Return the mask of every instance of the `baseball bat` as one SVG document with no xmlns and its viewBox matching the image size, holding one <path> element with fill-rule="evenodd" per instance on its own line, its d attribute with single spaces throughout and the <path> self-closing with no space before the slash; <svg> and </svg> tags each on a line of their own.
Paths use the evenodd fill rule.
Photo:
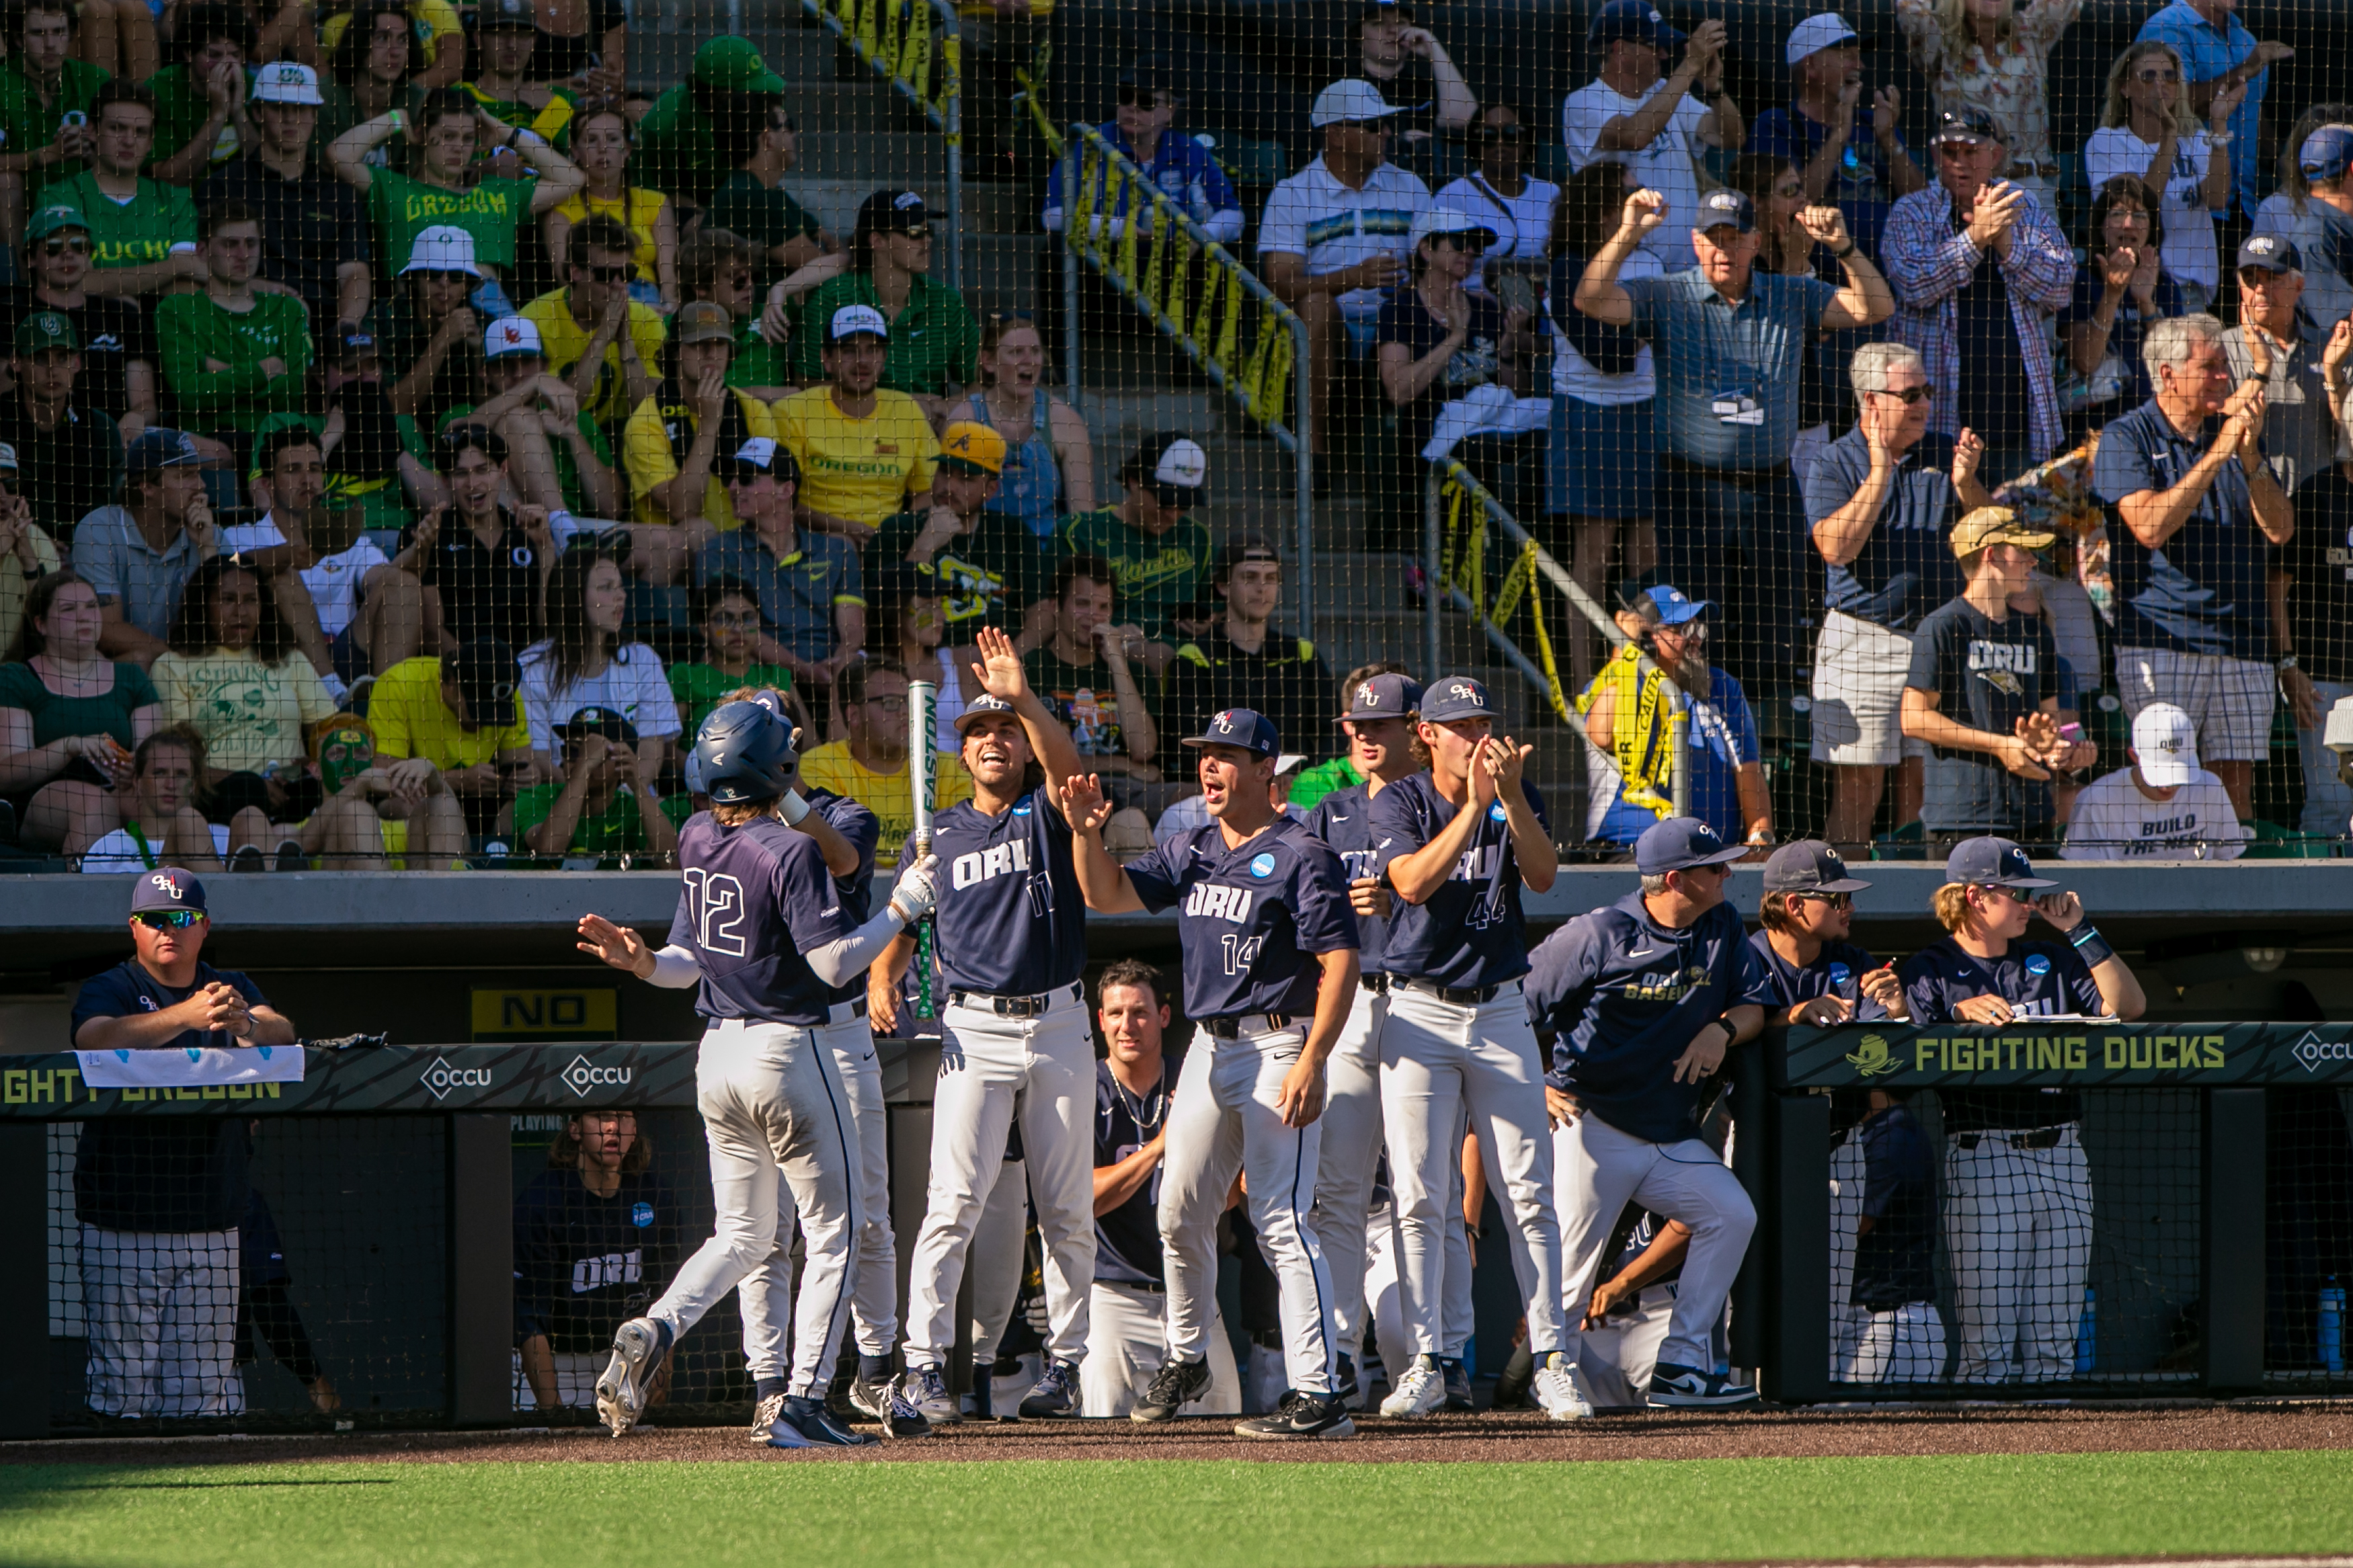
<svg viewBox="0 0 2353 1568">
<path fill-rule="evenodd" d="M 937 694 L 935 683 L 913 680 L 908 687 L 908 745 L 910 783 L 913 798 L 913 826 L 900 861 L 902 867 L 921 858 L 930 847 L 936 797 L 936 749 L 934 742 Z M 914 1012 L 917 1017 L 927 1020 L 936 1016 L 932 987 L 934 939 L 934 921 L 929 916 L 917 923 L 915 964 L 917 985 Z"/>
</svg>

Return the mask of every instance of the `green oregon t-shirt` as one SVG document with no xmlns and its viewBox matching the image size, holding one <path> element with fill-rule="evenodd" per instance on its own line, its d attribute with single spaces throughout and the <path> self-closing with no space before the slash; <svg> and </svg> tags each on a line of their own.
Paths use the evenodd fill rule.
<svg viewBox="0 0 2353 1568">
<path fill-rule="evenodd" d="M 390 170 L 375 171 L 368 194 L 370 216 L 376 232 L 380 269 L 388 277 L 396 277 L 408 263 L 417 235 L 427 227 L 445 225 L 457 226 L 474 236 L 477 261 L 506 270 L 513 268 L 518 227 L 530 215 L 534 182 L 486 176 L 469 191 L 451 192 Z"/>
<path fill-rule="evenodd" d="M 29 78 L 16 61 L 0 64 L 0 153 L 29 155 L 54 144 L 64 115 L 78 112 L 94 120 L 93 105 L 98 90 L 111 79 L 107 71 L 79 59 L 68 58 L 62 65 L 57 100 L 45 106 Z M 40 192 L 51 184 L 72 178 L 90 166 L 82 160 L 71 160 L 24 171 L 28 211 L 38 209 Z"/>
<path fill-rule="evenodd" d="M 1034 536 L 1020 520 L 1003 513 L 982 512 L 975 531 L 953 538 L 926 563 L 941 589 L 946 645 L 965 645 L 985 626 L 1018 634 L 1027 607 L 1047 591 L 1041 555 Z M 923 514 L 902 511 L 884 520 L 865 555 L 867 581 L 879 584 L 907 561 L 908 552 L 928 521 Z"/>
<path fill-rule="evenodd" d="M 704 662 L 673 663 L 667 672 L 672 695 L 681 706 L 685 735 L 691 736 L 724 694 L 745 687 L 772 688 L 781 693 L 793 689 L 792 673 L 786 668 L 754 661 L 741 676 L 730 675 Z"/>
<path fill-rule="evenodd" d="M 364 531 L 401 531 L 416 519 L 397 474 L 379 479 L 364 479 L 338 469 L 340 451 L 329 459 L 326 489 L 320 504 L 332 510 L 360 510 Z M 298 413 L 282 413 L 268 416 L 257 426 L 251 453 L 258 453 L 277 430 L 299 426 L 317 436 L 323 431 L 324 418 Z M 434 455 L 412 416 L 402 415 L 396 416 L 403 451 L 430 468 Z M 248 454 L 248 480 L 261 477 Z"/>
<path fill-rule="evenodd" d="M 124 204 L 100 191 L 94 172 L 87 171 L 69 181 L 52 184 L 45 193 L 46 203 L 69 201 L 81 210 L 89 223 L 93 247 L 92 268 L 99 270 L 139 266 L 163 260 L 176 248 L 194 248 L 198 239 L 196 210 L 188 190 L 142 176 L 135 197 Z"/>
<path fill-rule="evenodd" d="M 1087 554 L 1101 557 L 1113 565 L 1118 586 L 1113 613 L 1114 623 L 1138 625 L 1148 638 L 1169 641 L 1169 617 L 1194 605 L 1200 596 L 1210 567 L 1213 547 L 1208 528 L 1188 513 L 1165 532 L 1155 537 L 1129 525 L 1116 507 L 1105 507 L 1065 518 L 1059 535 L 1058 559 Z"/>
<path fill-rule="evenodd" d="M 646 848 L 645 830 L 638 805 L 626 788 L 617 790 L 604 813 L 582 816 L 565 854 L 619 855 Z M 548 784 L 518 790 L 512 813 L 516 844 L 520 847 L 529 831 L 546 821 L 561 792 L 561 784 Z M 657 803 L 662 814 L 676 827 L 691 814 L 691 803 L 684 793 L 664 796 Z"/>
</svg>

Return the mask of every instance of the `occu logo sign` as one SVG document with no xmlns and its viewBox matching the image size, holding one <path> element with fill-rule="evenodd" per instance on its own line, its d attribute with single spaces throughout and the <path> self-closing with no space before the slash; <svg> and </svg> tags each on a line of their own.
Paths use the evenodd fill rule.
<svg viewBox="0 0 2353 1568">
<path fill-rule="evenodd" d="M 583 1056 L 576 1056 L 560 1074 L 560 1080 L 578 1097 L 584 1098 L 596 1089 L 627 1087 L 632 1080 L 635 1070 L 631 1068 L 597 1067 L 592 1064 Z"/>
<path fill-rule="evenodd" d="M 454 1089 L 486 1089 L 492 1087 L 494 1073 L 491 1068 L 459 1068 L 437 1057 L 423 1071 L 418 1081 L 438 1100 L 444 1099 Z"/>
<path fill-rule="evenodd" d="M 2294 1058 L 2309 1073 L 2319 1073 L 2323 1063 L 2353 1060 L 2353 1042 L 2323 1040 L 2315 1033 L 2308 1033 L 2291 1048 Z"/>
</svg>

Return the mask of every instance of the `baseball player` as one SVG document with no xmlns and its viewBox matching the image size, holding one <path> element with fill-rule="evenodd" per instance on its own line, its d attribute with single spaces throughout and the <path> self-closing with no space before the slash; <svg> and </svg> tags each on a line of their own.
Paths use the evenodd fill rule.
<svg viewBox="0 0 2353 1568">
<path fill-rule="evenodd" d="M 1546 1097 L 1555 1120 L 1556 1168 L 1568 1299 L 1587 1300 L 1613 1228 L 1629 1202 L 1684 1225 L 1691 1232 L 1671 1324 L 1649 1384 L 1648 1404 L 1659 1408 L 1725 1406 L 1754 1401 L 1754 1388 L 1727 1379 L 1710 1348 L 1757 1217 L 1748 1195 L 1718 1154 L 1699 1135 L 1699 1117 L 1729 1047 L 1759 1034 L 1772 993 L 1761 963 L 1724 894 L 1730 862 L 1744 857 L 1696 818 L 1671 817 L 1644 831 L 1635 847 L 1641 889 L 1568 922 L 1536 948 L 1526 995 L 1529 1020 L 1554 1042 Z"/>
<path fill-rule="evenodd" d="M 1385 937 L 1390 1008 L 1380 1039 L 1380 1089 L 1409 1336 L 1410 1363 L 1392 1363 L 1393 1390 L 1380 1409 L 1388 1416 L 1426 1415 L 1444 1404 L 1443 1304 L 1447 1286 L 1446 1212 L 1454 1193 L 1464 1115 L 1478 1138 L 1488 1184 L 1512 1215 L 1512 1258 L 1525 1305 L 1537 1402 L 1556 1421 L 1590 1415 L 1570 1375 L 1541 1059 L 1519 992 L 1528 963 L 1519 896 L 1523 879 L 1541 892 L 1553 885 L 1558 864 L 1539 795 L 1521 775 L 1529 749 L 1492 734 L 1494 711 L 1481 682 L 1452 676 L 1424 692 L 1417 731 L 1432 765 L 1381 790 L 1370 805 L 1382 872 L 1398 900 Z"/>
<path fill-rule="evenodd" d="M 1159 972 L 1135 959 L 1123 959 L 1106 968 L 1098 986 L 1098 1016 L 1109 1054 L 1096 1064 L 1093 1173 L 1097 1252 L 1090 1310 L 1090 1353 L 1082 1370 L 1083 1409 L 1090 1417 L 1127 1415 L 1168 1361 L 1163 1256 L 1157 1219 L 1159 1176 L 1173 1087 L 1164 1070 L 1163 1034 L 1170 1019 Z M 1201 1402 L 1204 1414 L 1237 1414 L 1242 1409 L 1240 1380 L 1229 1341 L 1214 1316 L 1208 1338 L 1209 1390 Z"/>
<path fill-rule="evenodd" d="M 1604 1250 L 1611 1260 L 1607 1276 L 1573 1312 L 1578 1319 L 1577 1369 L 1585 1392 L 1596 1408 L 1627 1409 L 1642 1407 L 1661 1348 L 1670 1331 L 1691 1231 L 1682 1223 L 1630 1205 Z"/>
<path fill-rule="evenodd" d="M 1826 841 L 1803 840 L 1780 847 L 1766 861 L 1760 929 L 1748 939 L 1771 984 L 1776 1022 L 1829 1026 L 1843 1023 L 1908 1019 L 1908 1010 L 1893 963 L 1882 967 L 1868 952 L 1846 941 L 1852 928 L 1852 895 L 1872 885 L 1848 875 L 1844 861 Z"/>
<path fill-rule="evenodd" d="M 1077 1414 L 1094 1257 L 1090 1121 L 1093 1105 L 1093 1047 L 1080 978 L 1085 962 L 1084 910 L 1057 794 L 1079 761 L 1073 743 L 1029 687 L 1009 637 L 989 627 L 976 635 L 982 662 L 973 667 L 984 689 L 956 718 L 961 760 L 973 780 L 973 798 L 937 815 L 931 850 L 947 868 L 938 902 L 938 955 L 946 987 L 942 1063 L 934 1096 L 927 1209 L 910 1259 L 909 1397 L 933 1420 L 961 1419 L 944 1373 L 955 1336 L 955 1306 L 972 1237 L 998 1179 L 1011 1124 L 1018 1119 L 1042 1243 L 1050 1328 L 1045 1368 L 1018 1410 L 1030 1417 Z M 910 940 L 888 955 L 894 971 L 913 954 Z M 1027 786 L 1032 760 L 1043 767 L 1044 785 Z"/>
<path fill-rule="evenodd" d="M 1275 807 L 1270 794 L 1279 746 L 1274 725 L 1257 712 L 1235 708 L 1213 714 L 1201 735 L 1183 742 L 1199 751 L 1198 773 L 1211 823 L 1179 834 L 1122 869 L 1106 850 L 1101 834 L 1113 811 L 1092 775 L 1069 780 L 1062 794 L 1088 908 L 1108 914 L 1178 907 L 1186 1011 L 1198 1026 L 1167 1119 L 1158 1219 L 1166 1272 L 1169 1358 L 1130 1418 L 1163 1422 L 1207 1392 L 1217 1273 L 1215 1227 L 1238 1173 L 1245 1173 L 1250 1217 L 1278 1281 L 1290 1388 L 1275 1411 L 1234 1427 L 1245 1438 L 1277 1439 L 1353 1436 L 1355 1425 L 1336 1394 L 1337 1343 L 1331 1313 L 1332 1284 L 1310 1217 L 1319 1154 L 1324 1068 L 1358 986 L 1357 939 L 1343 868 L 1335 852 Z"/>
<path fill-rule="evenodd" d="M 756 702 L 731 702 L 712 711 L 698 733 L 694 758 L 712 808 L 691 817 L 680 838 L 683 886 L 669 943 L 657 953 L 635 933 L 591 913 L 579 921 L 580 949 L 655 984 L 701 987 L 696 1009 L 707 1022 L 698 1060 L 698 1102 L 706 1124 L 717 1216 L 713 1234 L 647 1313 L 617 1330 L 612 1360 L 596 1385 L 599 1415 L 618 1436 L 641 1416 L 649 1384 L 677 1339 L 775 1250 L 781 1186 L 788 1187 L 807 1241 L 791 1367 L 769 1437 L 776 1447 L 852 1446 L 868 1441 L 834 1423 L 823 1402 L 847 1317 L 861 1203 L 855 1113 L 832 1058 L 817 1036 L 829 1018 L 828 992 L 863 971 L 896 934 L 933 905 L 929 861 L 902 870 L 888 908 L 860 926 L 849 920 L 816 840 L 781 820 L 797 762 L 786 724 Z"/>
<path fill-rule="evenodd" d="M 1947 1342 L 1935 1306 L 1933 1258 L 1936 1221 L 1933 1162 L 1926 1135 L 1907 1107 L 1905 1091 L 1868 1089 L 1869 1111 L 1851 1140 L 1862 1147 L 1865 1173 L 1860 1198 L 1851 1291 L 1844 1303 L 1858 1316 L 1855 1345 L 1837 1377 L 1851 1383 L 1927 1384 L 1943 1379 Z"/>
<path fill-rule="evenodd" d="M 2080 1138 L 2081 1096 L 2073 1089 L 2006 1089 L 1940 1090 L 1946 1141 L 1946 1225 L 1959 1342 L 1955 1377 L 1959 1382 L 2046 1381 L 2070 1376 L 2093 1234 L 2092 1191 Z M 2146 997 L 2129 968 L 2089 921 L 2075 894 L 2033 895 L 2058 884 L 2037 877 L 2026 853 L 2011 840 L 1981 836 L 1955 846 L 1933 909 L 1947 935 L 1914 954 L 1900 971 L 1914 1021 L 2002 1026 L 2017 1018 L 2094 1016 L 2135 1019 L 2145 1010 Z M 2066 937 L 2060 942 L 2023 940 L 2038 915 Z"/>
</svg>

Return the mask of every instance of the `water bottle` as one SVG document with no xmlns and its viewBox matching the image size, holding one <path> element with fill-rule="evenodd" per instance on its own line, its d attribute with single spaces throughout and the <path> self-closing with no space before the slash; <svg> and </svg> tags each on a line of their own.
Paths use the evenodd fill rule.
<svg viewBox="0 0 2353 1568">
<path fill-rule="evenodd" d="M 2097 1308 L 2095 1289 L 2088 1284 L 2084 1289 L 2083 1305 L 2078 1326 L 2073 1368 L 2074 1375 L 2079 1378 L 2088 1377 L 2096 1367 Z"/>
<path fill-rule="evenodd" d="M 2333 1375 L 2341 1374 L 2345 1368 L 2343 1350 L 2343 1324 L 2347 1293 L 2335 1276 L 2328 1276 L 2319 1294 L 2317 1331 L 2319 1357 L 2327 1371 Z"/>
</svg>

